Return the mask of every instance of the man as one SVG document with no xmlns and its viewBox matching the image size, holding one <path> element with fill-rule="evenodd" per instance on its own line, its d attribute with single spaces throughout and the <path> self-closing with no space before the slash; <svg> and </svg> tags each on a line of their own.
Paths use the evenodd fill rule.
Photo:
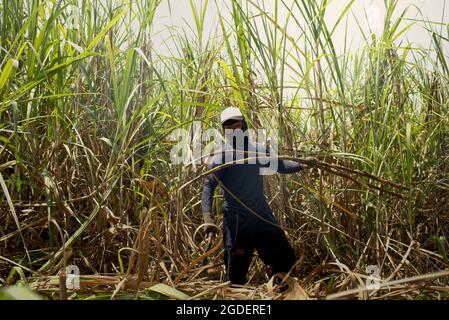
<svg viewBox="0 0 449 320">
<path fill-rule="evenodd" d="M 224 198 L 223 238 L 225 247 L 224 261 L 226 268 L 226 280 L 234 284 L 245 284 L 247 274 L 255 249 L 264 263 L 270 266 L 274 273 L 283 272 L 288 273 L 296 261 L 295 254 L 286 237 L 284 232 L 277 222 L 264 196 L 263 177 L 260 173 L 261 169 L 268 166 L 261 161 L 250 162 L 248 158 L 253 158 L 251 150 L 256 150 L 256 155 L 260 155 L 260 146 L 251 144 L 245 135 L 243 143 L 237 143 L 235 134 L 230 139 L 228 133 L 237 131 L 244 133 L 247 129 L 247 125 L 243 116 L 239 109 L 234 107 L 228 107 L 221 113 L 221 123 L 226 135 L 227 142 L 231 145 L 232 156 L 230 157 L 227 150 L 222 149 L 220 153 L 214 155 L 209 165 L 209 169 L 226 164 L 222 168 L 208 175 L 205 180 L 201 201 L 204 221 L 206 225 L 206 233 L 214 232 L 215 221 L 212 206 L 213 197 L 216 186 L 220 185 Z M 272 159 L 269 161 L 277 161 L 277 173 L 295 173 L 305 168 L 297 162 Z M 243 152 L 245 161 L 236 161 Z M 310 165 L 316 165 L 317 159 L 310 159 Z"/>
</svg>

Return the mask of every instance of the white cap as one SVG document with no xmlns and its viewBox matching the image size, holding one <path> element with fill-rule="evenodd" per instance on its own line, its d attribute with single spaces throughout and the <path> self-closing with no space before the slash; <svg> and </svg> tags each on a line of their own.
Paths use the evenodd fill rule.
<svg viewBox="0 0 449 320">
<path fill-rule="evenodd" d="M 221 124 L 229 120 L 242 120 L 244 119 L 243 115 L 239 109 L 235 107 L 227 107 L 221 114 Z"/>
</svg>

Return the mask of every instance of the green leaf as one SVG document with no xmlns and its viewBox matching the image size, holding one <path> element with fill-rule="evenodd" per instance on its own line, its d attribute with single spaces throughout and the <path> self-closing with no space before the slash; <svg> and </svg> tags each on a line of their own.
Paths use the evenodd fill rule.
<svg viewBox="0 0 449 320">
<path fill-rule="evenodd" d="M 164 284 L 157 284 L 147 289 L 147 290 L 159 293 L 164 295 L 168 297 L 180 300 L 185 300 L 190 298 L 188 295 L 176 289 Z"/>
<path fill-rule="evenodd" d="M 13 59 L 10 59 L 6 64 L 0 76 L 0 90 L 2 90 L 6 83 L 9 78 L 10 74 L 12 73 L 13 67 Z"/>
<path fill-rule="evenodd" d="M 109 146 L 112 147 L 112 143 L 111 140 L 105 137 L 102 137 L 98 139 L 104 142 Z"/>
<path fill-rule="evenodd" d="M 42 300 L 42 297 L 27 287 L 13 286 L 0 291 L 0 300 Z"/>
</svg>

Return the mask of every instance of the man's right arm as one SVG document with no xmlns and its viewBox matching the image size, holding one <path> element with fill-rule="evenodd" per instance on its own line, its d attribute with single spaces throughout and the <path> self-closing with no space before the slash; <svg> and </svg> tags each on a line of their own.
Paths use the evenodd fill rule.
<svg viewBox="0 0 449 320">
<path fill-rule="evenodd" d="M 214 192 L 218 183 L 214 177 L 212 176 L 216 173 L 210 173 L 205 179 L 202 193 L 201 202 L 203 215 L 205 213 L 212 213 L 213 198 Z"/>
<path fill-rule="evenodd" d="M 214 218 L 214 214 L 212 209 L 213 205 L 213 200 L 214 192 L 220 180 L 221 181 L 224 173 L 224 169 L 220 169 L 206 176 L 204 183 L 201 199 L 201 202 L 203 217 L 206 223 L 214 223 L 215 219 Z M 214 168 L 220 165 L 213 161 L 208 166 L 209 170 Z"/>
</svg>

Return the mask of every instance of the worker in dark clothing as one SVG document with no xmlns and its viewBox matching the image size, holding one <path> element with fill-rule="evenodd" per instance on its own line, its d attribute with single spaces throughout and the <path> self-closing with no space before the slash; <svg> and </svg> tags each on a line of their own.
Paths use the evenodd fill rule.
<svg viewBox="0 0 449 320">
<path fill-rule="evenodd" d="M 212 208 L 213 195 L 216 187 L 220 185 L 224 198 L 223 237 L 225 248 L 224 260 L 226 268 L 226 280 L 230 280 L 234 284 L 246 284 L 246 277 L 255 249 L 264 263 L 270 266 L 274 273 L 283 272 L 288 273 L 295 263 L 296 259 L 294 251 L 288 241 L 284 232 L 278 224 L 264 195 L 263 180 L 260 170 L 268 165 L 262 161 L 250 162 L 245 160 L 251 157 L 251 150 L 255 151 L 256 156 L 260 154 L 260 146 L 252 144 L 245 137 L 244 143 L 239 148 L 235 140 L 231 142 L 233 155 L 228 157 L 229 150 L 224 148 L 214 155 L 209 164 L 210 169 L 224 164 L 224 167 L 208 175 L 205 180 L 201 201 L 204 220 L 207 234 L 214 231 L 215 220 Z M 237 130 L 247 131 L 247 126 L 245 120 L 239 109 L 234 107 L 228 107 L 221 115 L 221 123 L 226 132 Z M 269 161 L 277 161 L 277 173 L 294 173 L 303 170 L 304 166 L 296 162 L 273 159 Z M 236 161 L 236 155 L 243 147 L 244 161 Z M 318 162 L 313 158 L 307 163 L 313 166 Z"/>
</svg>

